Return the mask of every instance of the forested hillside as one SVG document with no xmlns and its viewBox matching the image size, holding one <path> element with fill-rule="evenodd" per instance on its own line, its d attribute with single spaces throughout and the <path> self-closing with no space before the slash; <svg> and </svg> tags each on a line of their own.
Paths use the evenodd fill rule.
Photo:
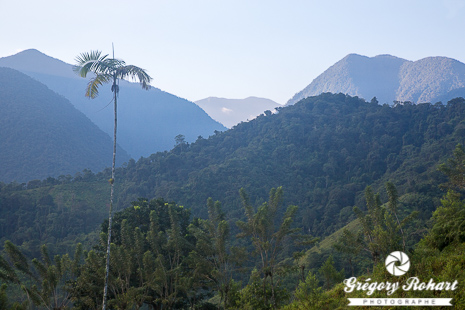
<svg viewBox="0 0 465 310">
<path fill-rule="evenodd" d="M 119 204 L 127 205 L 138 197 L 162 197 L 189 206 L 195 215 L 205 215 L 204 203 L 209 196 L 222 201 L 226 210 L 235 217 L 239 216 L 237 207 L 240 203 L 236 193 L 242 187 L 246 188 L 253 197 L 266 197 L 269 188 L 281 186 L 285 189 L 285 201 L 299 206 L 301 214 L 299 225 L 317 235 L 330 233 L 347 222 L 352 206 L 362 201 L 364 188 L 372 183 L 378 189 L 385 181 L 394 180 L 401 193 L 411 192 L 432 194 L 431 179 L 437 177 L 436 165 L 451 153 L 457 143 L 463 143 L 465 135 L 465 104 L 463 99 L 452 100 L 446 105 L 437 104 L 399 105 L 392 107 L 344 95 L 323 94 L 305 99 L 295 105 L 280 109 L 278 114 L 266 113 L 253 121 L 237 125 L 233 129 L 206 139 L 200 138 L 193 144 L 180 143 L 170 152 L 160 153 L 129 163 L 127 168 L 118 170 L 119 178 L 124 180 L 119 197 Z M 433 208 L 431 201 L 421 207 L 428 208 L 427 217 Z"/>
<path fill-rule="evenodd" d="M 464 280 L 464 274 L 450 263 L 459 257 L 463 246 L 463 201 L 455 191 L 463 192 L 463 172 L 465 152 L 458 144 L 465 142 L 465 101 L 462 97 L 443 104 L 405 104 L 392 107 L 341 94 L 323 94 L 280 109 L 276 115 L 268 111 L 253 121 L 239 124 L 230 130 L 189 144 L 179 135 L 173 150 L 130 161 L 126 166 L 118 169 L 116 177 L 119 211 L 115 215 L 111 265 L 109 305 L 115 309 L 138 309 L 144 305 L 157 309 L 184 309 L 190 307 L 232 309 L 274 309 L 281 308 L 342 309 L 348 303 L 340 281 L 352 275 L 382 279 L 389 277 L 380 262 L 390 251 L 402 249 L 410 255 L 416 266 L 413 272 L 424 277 L 439 277 L 448 281 L 455 277 Z M 0 183 L 1 240 L 4 244 L 4 254 L 0 259 L 0 282 L 7 284 L 0 287 L 0 303 L 11 309 L 25 309 L 28 304 L 61 306 L 73 305 L 75 309 L 99 309 L 102 296 L 105 244 L 108 225 L 106 221 L 109 169 L 97 174 L 85 171 L 74 178 L 51 178 L 22 185 Z M 452 294 L 458 304 L 464 304 L 463 289 Z M 52 262 L 48 253 L 70 254 L 58 255 Z M 22 275 L 35 275 L 27 282 Z M 424 266 L 434 263 L 434 271 Z"/>
<path fill-rule="evenodd" d="M 73 107 L 71 103 L 63 97 L 55 93 L 42 84 L 22 73 L 8 68 L 0 68 L 0 170 L 0 181 L 7 182 L 26 182 L 31 180 L 70 174 L 74 176 L 76 172 L 88 169 L 99 171 L 111 165 L 112 142 L 109 136 L 102 131 L 83 114 Z M 119 149 L 119 164 L 129 161 L 129 157 L 124 150 Z"/>
<path fill-rule="evenodd" d="M 344 95 L 325 94 L 306 99 L 295 105 L 280 109 L 278 114 L 266 113 L 253 121 L 239 124 L 229 131 L 217 134 L 207 139 L 199 137 L 195 143 L 188 144 L 179 137 L 177 146 L 169 152 L 157 153 L 137 161 L 130 160 L 126 167 L 117 170 L 117 183 L 118 209 L 124 209 L 140 197 L 151 198 L 161 197 L 169 201 L 175 201 L 191 209 L 194 216 L 206 216 L 205 203 L 209 197 L 222 202 L 224 209 L 232 219 L 242 218 L 238 190 L 243 186 L 258 203 L 262 202 L 270 188 L 282 186 L 284 190 L 284 203 L 298 205 L 299 215 L 296 225 L 317 236 L 329 235 L 355 218 L 351 208 L 355 205 L 363 205 L 363 190 L 370 184 L 378 191 L 386 181 L 393 181 L 401 194 L 414 193 L 409 196 L 411 207 L 421 212 L 421 217 L 427 220 L 438 203 L 439 188 L 432 186 L 444 178 L 435 167 L 447 158 L 458 143 L 464 143 L 465 131 L 465 103 L 463 99 L 452 100 L 447 105 L 431 104 L 387 106 Z M 15 239 L 15 231 L 25 225 L 33 228 L 32 221 L 37 216 L 34 207 L 48 201 L 48 212 L 69 216 L 78 211 L 82 214 L 95 215 L 78 228 L 87 232 L 105 217 L 106 207 L 100 196 L 93 198 L 94 192 L 104 193 L 110 173 L 106 170 L 96 175 L 86 172 L 74 179 L 46 180 L 33 185 L 36 193 L 32 196 L 18 186 L 3 186 L 4 204 L 13 197 L 30 197 L 30 217 L 30 222 L 20 223 L 11 221 L 3 238 L 26 241 L 26 239 Z M 73 203 L 61 201 L 66 197 L 75 197 Z M 63 235 L 56 235 L 58 239 L 66 237 L 66 230 Z M 40 195 L 49 196 L 53 199 L 42 199 Z"/>
</svg>

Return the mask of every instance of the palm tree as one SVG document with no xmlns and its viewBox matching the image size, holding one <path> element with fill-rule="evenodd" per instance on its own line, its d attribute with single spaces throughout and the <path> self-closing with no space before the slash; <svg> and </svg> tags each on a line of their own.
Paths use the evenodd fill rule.
<svg viewBox="0 0 465 310">
<path fill-rule="evenodd" d="M 72 68 L 76 73 L 85 78 L 90 72 L 92 76 L 87 86 L 85 96 L 93 99 L 97 97 L 99 88 L 102 84 L 112 82 L 111 90 L 113 94 L 114 112 L 113 157 L 111 175 L 109 182 L 111 186 L 110 195 L 110 204 L 108 230 L 105 279 L 103 302 L 102 310 L 106 310 L 108 287 L 108 281 L 110 257 L 111 232 L 112 226 L 112 215 L 114 188 L 115 174 L 116 145 L 117 125 L 117 101 L 119 90 L 119 79 L 128 79 L 138 81 L 141 85 L 143 89 L 150 90 L 150 85 L 151 77 L 141 68 L 131 65 L 127 65 L 124 61 L 114 58 L 114 51 L 113 58 L 109 58 L 108 55 L 104 55 L 99 51 L 92 51 L 88 53 L 81 53 L 76 59 L 76 65 Z"/>
</svg>

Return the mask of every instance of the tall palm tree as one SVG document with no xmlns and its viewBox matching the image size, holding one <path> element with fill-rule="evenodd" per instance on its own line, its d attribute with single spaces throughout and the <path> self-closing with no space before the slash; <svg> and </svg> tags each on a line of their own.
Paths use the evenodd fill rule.
<svg viewBox="0 0 465 310">
<path fill-rule="evenodd" d="M 117 124 L 117 101 L 119 90 L 119 79 L 128 79 L 138 81 L 141 85 L 143 89 L 150 90 L 150 85 L 151 77 L 141 68 L 131 65 L 127 65 L 124 61 L 114 58 L 114 51 L 113 58 L 109 58 L 109 55 L 104 55 L 99 51 L 92 51 L 88 53 L 81 53 L 76 59 L 76 65 L 72 68 L 76 73 L 85 78 L 90 72 L 92 76 L 87 86 L 85 96 L 93 99 L 97 97 L 99 88 L 102 84 L 112 82 L 111 90 L 113 94 L 114 112 L 113 158 L 112 163 L 111 178 L 109 182 L 111 186 L 110 195 L 110 204 L 108 230 L 108 235 L 106 261 L 105 280 L 103 302 L 102 310 L 106 310 L 107 303 L 110 254 L 111 235 L 112 223 L 113 196 L 114 192 L 115 170 L 116 148 Z"/>
</svg>

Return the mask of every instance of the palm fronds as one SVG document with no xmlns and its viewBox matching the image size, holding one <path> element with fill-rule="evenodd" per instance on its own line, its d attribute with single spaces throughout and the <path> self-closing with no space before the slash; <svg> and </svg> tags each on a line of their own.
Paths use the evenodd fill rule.
<svg viewBox="0 0 465 310">
<path fill-rule="evenodd" d="M 91 51 L 87 53 L 82 53 L 76 57 L 76 65 L 72 68 L 76 73 L 82 77 L 87 77 L 88 73 L 93 73 L 95 76 L 91 78 L 87 86 L 86 93 L 86 97 L 93 98 L 98 97 L 98 89 L 102 84 L 107 83 L 113 80 L 115 85 L 117 79 L 128 79 L 139 82 L 144 90 L 151 89 L 149 84 L 152 78 L 150 76 L 144 69 L 133 65 L 128 65 L 122 60 L 107 57 L 110 55 L 104 55 L 99 51 Z"/>
</svg>

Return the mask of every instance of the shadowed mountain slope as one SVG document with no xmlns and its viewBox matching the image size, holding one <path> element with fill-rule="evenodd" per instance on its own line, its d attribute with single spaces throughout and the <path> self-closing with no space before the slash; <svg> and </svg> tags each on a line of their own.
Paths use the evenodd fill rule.
<svg viewBox="0 0 465 310">
<path fill-rule="evenodd" d="M 217 131 L 227 130 L 223 125 L 213 120 L 200 108 L 194 103 L 165 92 L 153 87 L 148 91 L 141 89 L 139 84 L 121 81 L 120 88 L 118 111 L 118 143 L 134 158 L 149 155 L 156 152 L 170 149 L 175 145 L 174 137 L 180 134 L 184 135 L 187 142 L 192 142 L 200 135 L 207 137 Z M 63 62 L 48 56 L 36 50 L 30 49 L 12 56 L 0 58 L 0 65 L 18 70 L 34 78 L 66 98 L 102 130 L 112 136 L 113 132 L 113 110 L 111 102 L 112 97 L 109 85 L 103 85 L 98 98 L 91 100 L 84 96 L 87 79 L 81 78 L 72 72 L 72 65 Z"/>
<path fill-rule="evenodd" d="M 0 169 L 0 181 L 8 182 L 13 181 L 23 182 L 34 179 L 43 179 L 50 176 L 55 177 L 68 174 L 72 175 L 84 169 L 99 171 L 111 165 L 112 142 L 109 136 L 102 131 L 83 114 L 73 107 L 71 103 L 63 97 L 55 93 L 42 84 L 24 74 L 12 69 L 0 67 Z M 127 153 L 119 147 L 119 164 L 130 159 Z"/>
</svg>

